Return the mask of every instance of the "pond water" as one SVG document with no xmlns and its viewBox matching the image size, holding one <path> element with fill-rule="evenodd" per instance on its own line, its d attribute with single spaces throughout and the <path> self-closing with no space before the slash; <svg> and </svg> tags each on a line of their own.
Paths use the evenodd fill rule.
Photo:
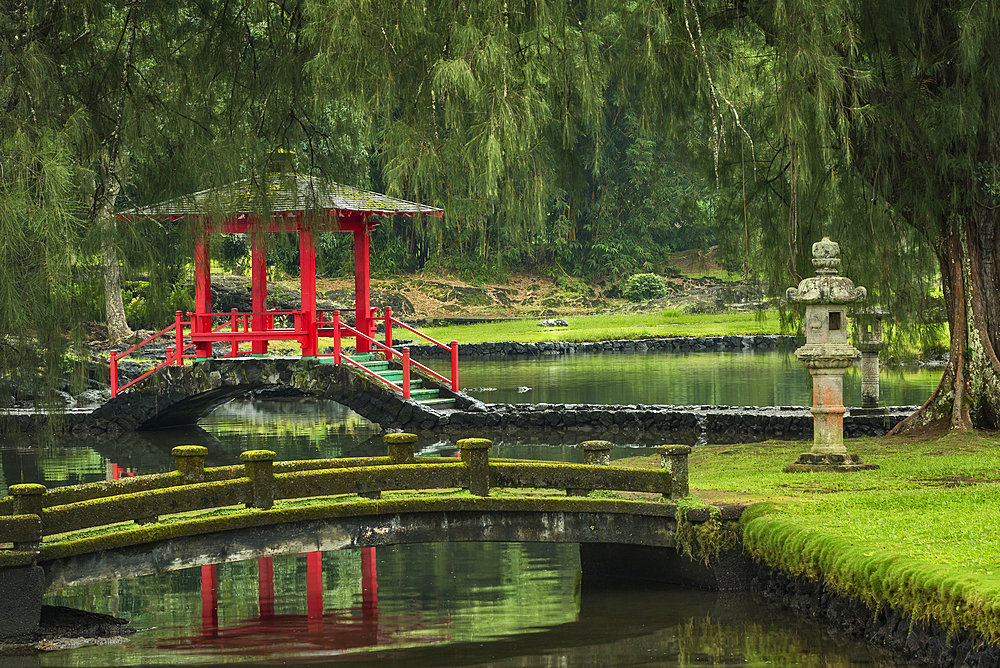
<svg viewBox="0 0 1000 668">
<path fill-rule="evenodd" d="M 295 555 L 220 565 L 82 587 L 50 596 L 48 602 L 121 614 L 142 629 L 125 644 L 89 647 L 40 655 L 39 666 L 117 666 L 175 664 L 285 665 L 435 667 L 660 666 L 682 668 L 739 666 L 821 668 L 903 667 L 880 652 L 758 604 L 752 598 L 663 585 L 621 586 L 581 582 L 577 549 L 572 545 L 517 543 L 462 543 L 380 547 L 367 556 L 360 550 Z"/>
<path fill-rule="evenodd" d="M 679 353 L 663 352 L 529 356 L 494 356 L 460 360 L 460 384 L 469 394 L 488 403 L 574 403 L 771 406 L 803 406 L 812 404 L 811 376 L 790 352 L 762 351 Z M 941 369 L 881 369 L 880 376 L 880 406 L 920 405 L 929 397 L 942 375 Z M 844 401 L 846 406 L 861 406 L 861 380 L 859 367 L 847 369 L 844 381 Z M 435 359 L 426 364 L 441 373 L 447 370 L 446 361 Z"/>
<path fill-rule="evenodd" d="M 749 598 L 666 586 L 610 586 L 581 581 L 576 545 L 467 543 L 416 545 L 274 557 L 91 585 L 48 594 L 46 602 L 124 616 L 142 630 L 127 643 L 47 653 L 24 665 L 73 666 L 314 662 L 323 665 L 461 666 L 790 666 L 821 667 L 904 666 L 873 650 L 762 606 Z M 172 446 L 194 443 L 209 447 L 208 465 L 234 464 L 244 449 L 271 449 L 282 459 L 368 455 L 385 452 L 377 427 L 338 404 L 310 399 L 230 402 L 201 422 L 203 428 L 110 436 L 95 440 L 61 436 L 57 445 L 39 445 L 28 438 L 8 436 L 0 440 L 0 490 L 19 482 L 41 482 L 51 487 L 170 470 Z M 603 355 L 462 362 L 463 386 L 498 388 L 480 395 L 485 401 L 631 403 L 808 404 L 808 374 L 779 354 L 703 353 L 695 355 Z M 576 443 L 523 439 L 498 439 L 495 456 L 583 461 Z M 933 373 L 887 375 L 893 403 L 921 404 L 938 380 Z M 418 443 L 424 453 L 453 456 L 455 445 L 445 438 Z M 646 443 L 617 443 L 612 458 L 654 452 Z M 805 389 L 788 390 L 782 378 L 806 377 Z"/>
</svg>

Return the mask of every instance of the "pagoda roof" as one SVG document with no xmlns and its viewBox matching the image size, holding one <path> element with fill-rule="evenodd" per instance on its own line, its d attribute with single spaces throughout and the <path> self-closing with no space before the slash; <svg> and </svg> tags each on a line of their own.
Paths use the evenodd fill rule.
<svg viewBox="0 0 1000 668">
<path fill-rule="evenodd" d="M 137 207 L 117 213 L 121 217 L 147 217 L 175 219 L 192 216 L 218 216 L 222 217 L 245 216 L 268 212 L 272 214 L 299 214 L 306 211 L 326 211 L 344 214 L 379 215 L 411 215 L 420 214 L 442 216 L 444 211 L 439 208 L 404 200 L 315 177 L 288 173 L 272 173 L 263 185 L 259 179 L 249 178 L 218 187 L 207 189 L 143 207 Z"/>
</svg>

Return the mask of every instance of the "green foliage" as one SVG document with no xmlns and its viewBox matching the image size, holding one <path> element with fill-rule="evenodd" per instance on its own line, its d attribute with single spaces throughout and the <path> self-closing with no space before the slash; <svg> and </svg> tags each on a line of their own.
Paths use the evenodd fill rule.
<svg viewBox="0 0 1000 668">
<path fill-rule="evenodd" d="M 656 274 L 648 273 L 632 275 L 626 282 L 622 292 L 623 296 L 630 302 L 639 302 L 657 299 L 664 297 L 668 292 L 666 283 L 662 277 Z"/>
<path fill-rule="evenodd" d="M 926 338 L 934 305 L 945 271 L 956 259 L 941 261 L 959 224 L 970 225 L 967 240 L 993 233 L 973 230 L 994 228 L 992 205 L 1000 113 L 990 101 L 1000 92 L 1000 77 L 993 68 L 982 67 L 981 55 L 996 48 L 1000 14 L 974 1 L 894 3 L 878 0 L 867 2 L 789 2 L 778 15 L 761 6 L 748 11 L 741 21 L 714 24 L 721 29 L 702 40 L 712 67 L 719 109 L 731 110 L 720 127 L 716 169 L 720 188 L 716 211 L 721 244 L 727 257 L 744 271 L 764 278 L 776 294 L 811 273 L 810 245 L 826 234 L 842 244 L 845 274 L 869 289 L 866 304 L 887 307 L 901 325 L 892 334 L 910 346 Z M 979 387 L 996 384 L 995 374 L 990 372 Z M 997 301 L 996 292 L 986 287 L 984 300 Z M 973 258 L 977 253 L 970 244 L 960 253 Z"/>
<path fill-rule="evenodd" d="M 309 6 L 310 32 L 318 53 L 312 69 L 334 96 L 365 117 L 374 160 L 373 187 L 445 207 L 445 219 L 429 217 L 404 220 L 400 232 L 419 268 L 434 255 L 468 257 L 473 264 L 510 268 L 529 263 L 559 263 L 572 273 L 625 275 L 654 269 L 670 246 L 709 242 L 710 190 L 691 166 L 690 153 L 663 131 L 667 96 L 661 94 L 696 79 L 694 53 L 682 17 L 697 20 L 690 3 L 673 0 L 645 8 L 613 4 L 475 2 L 468 6 L 407 1 L 388 6 L 364 0 L 318 0 Z M 652 118 L 662 121 L 654 135 Z"/>
<path fill-rule="evenodd" d="M 245 274 L 249 266 L 250 258 L 250 243 L 246 236 L 241 234 L 222 234 L 213 239 L 212 248 L 212 256 L 214 260 L 219 262 L 227 272 L 238 274 Z"/>
<path fill-rule="evenodd" d="M 130 324 L 137 329 L 142 329 L 158 331 L 171 323 L 175 312 L 179 310 L 183 313 L 193 310 L 194 303 L 190 285 L 182 282 L 175 283 L 169 292 L 154 294 L 149 283 L 144 281 L 126 283 L 122 291 L 123 301 Z"/>
</svg>

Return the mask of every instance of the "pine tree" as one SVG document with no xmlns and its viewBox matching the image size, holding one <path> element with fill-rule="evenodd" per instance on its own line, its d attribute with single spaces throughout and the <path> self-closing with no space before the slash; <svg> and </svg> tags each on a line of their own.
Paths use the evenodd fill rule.
<svg viewBox="0 0 1000 668">
<path fill-rule="evenodd" d="M 98 266 L 103 275 L 109 338 L 113 341 L 130 334 L 121 298 L 121 270 L 144 265 L 155 270 L 163 262 L 143 231 L 118 221 L 115 213 L 122 204 L 150 202 L 266 170 L 267 156 L 278 147 L 291 146 L 312 129 L 315 102 L 303 70 L 311 54 L 302 38 L 302 3 L 296 0 L 275 3 L 223 2 L 92 0 L 69 3 L 30 1 L 9 4 L 0 20 L 3 116 L 0 120 L 0 137 L 38 147 L 57 142 L 65 183 L 59 193 L 58 211 L 72 219 L 76 236 L 63 235 L 48 249 L 81 267 Z M 1 177 L 10 189 L 24 186 L 4 173 Z"/>
<path fill-rule="evenodd" d="M 936 391 L 922 408 L 899 428 L 904 430 L 944 419 L 955 429 L 1000 428 L 1000 275 L 996 262 L 1000 185 L 997 152 L 1000 135 L 1000 75 L 994 63 L 1000 40 L 1000 12 L 995 4 L 961 0 L 894 3 L 880 0 L 842 0 L 838 2 L 739 3 L 724 25 L 730 40 L 738 33 L 744 41 L 738 58 L 719 53 L 716 82 L 720 91 L 743 111 L 739 124 L 731 123 L 721 159 L 732 206 L 727 210 L 731 245 L 749 247 L 751 238 L 768 254 L 771 283 L 777 287 L 793 284 L 806 270 L 810 244 L 825 234 L 841 240 L 852 276 L 869 287 L 871 300 L 891 308 L 901 328 L 917 329 L 928 308 L 929 283 L 938 267 L 951 339 L 950 362 Z"/>
</svg>

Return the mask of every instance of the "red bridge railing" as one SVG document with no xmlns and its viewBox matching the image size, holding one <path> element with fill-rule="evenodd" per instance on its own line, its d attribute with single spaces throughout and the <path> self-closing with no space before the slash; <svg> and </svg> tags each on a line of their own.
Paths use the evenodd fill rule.
<svg viewBox="0 0 1000 668">
<path fill-rule="evenodd" d="M 266 350 L 269 341 L 294 341 L 299 343 L 304 353 L 308 351 L 314 353 L 303 357 L 334 358 L 334 364 L 346 363 L 410 398 L 410 377 L 413 366 L 458 392 L 458 342 L 453 340 L 448 346 L 393 317 L 391 308 L 385 308 L 382 317 L 372 308 L 372 321 L 384 321 L 385 338 L 382 342 L 343 322 L 338 311 L 318 311 L 314 320 L 304 311 L 269 311 L 261 313 L 243 313 L 233 310 L 229 313 L 196 314 L 176 312 L 174 323 L 124 351 L 110 351 L 110 385 L 112 397 L 167 366 L 183 365 L 185 360 L 205 359 L 213 356 L 212 343 L 229 341 L 230 349 L 223 357 L 228 358 L 257 354 L 254 350 Z M 410 358 L 409 347 L 397 349 L 393 346 L 393 326 L 405 329 L 449 353 L 451 364 L 451 378 L 447 377 Z M 383 353 L 388 361 L 399 357 L 404 377 L 399 385 L 383 378 L 357 361 L 343 354 L 342 341 L 344 337 L 367 342 L 369 348 Z M 121 360 L 166 335 L 171 335 L 175 345 L 166 347 L 165 359 L 125 384 L 119 384 Z M 318 340 L 323 337 L 333 337 L 335 350 L 332 355 L 319 353 Z M 250 343 L 253 350 L 241 350 L 241 343 Z M 324 320 L 329 313 L 331 320 Z"/>
</svg>

